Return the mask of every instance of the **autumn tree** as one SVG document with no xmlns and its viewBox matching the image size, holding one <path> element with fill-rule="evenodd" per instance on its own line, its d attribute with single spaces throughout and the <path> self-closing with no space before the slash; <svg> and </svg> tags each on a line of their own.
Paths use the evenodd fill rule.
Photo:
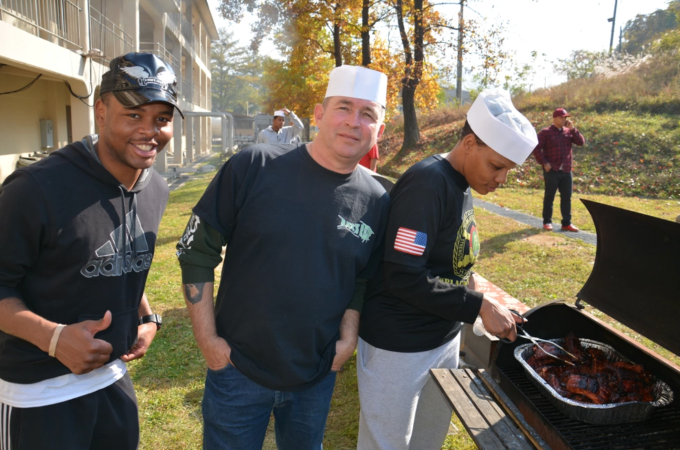
<svg viewBox="0 0 680 450">
<path fill-rule="evenodd" d="M 395 113 L 401 95 L 410 130 L 407 134 L 411 146 L 419 137 L 415 109 L 429 109 L 435 107 L 440 89 L 433 63 L 425 59 L 435 54 L 435 48 L 450 45 L 450 41 L 442 38 L 443 31 L 456 30 L 445 22 L 435 10 L 435 4 L 425 0 L 387 0 L 288 0 L 284 2 L 272 0 L 222 0 L 219 11 L 226 19 L 239 20 L 246 11 L 256 15 L 258 20 L 253 29 L 255 36 L 250 49 L 257 49 L 265 37 L 272 37 L 283 60 L 268 60 L 264 65 L 263 83 L 267 89 L 265 104 L 272 107 L 285 106 L 311 116 L 314 104 L 323 98 L 328 74 L 333 67 L 342 64 L 363 65 L 388 74 L 388 116 Z M 379 34 L 374 34 L 379 26 L 392 27 L 400 11 L 401 28 L 410 48 L 395 48 Z"/>
<path fill-rule="evenodd" d="M 470 21 L 470 27 L 475 31 L 469 35 L 470 52 L 479 58 L 480 64 L 469 71 L 473 74 L 473 79 L 477 82 L 480 90 L 490 87 L 499 85 L 501 81 L 503 72 L 511 62 L 512 56 L 504 46 L 506 30 L 504 24 L 493 25 L 487 30 L 481 31 L 479 25 L 474 21 Z"/>
<path fill-rule="evenodd" d="M 396 13 L 396 19 L 403 51 L 403 70 L 401 80 L 401 89 L 404 120 L 404 138 L 402 146 L 402 150 L 413 148 L 420 139 L 416 110 L 416 92 L 423 79 L 427 65 L 426 57 L 432 58 L 436 50 L 443 53 L 456 47 L 455 34 L 450 31 L 458 31 L 458 24 L 455 25 L 434 8 L 442 4 L 425 0 L 389 0 Z"/>
<path fill-rule="evenodd" d="M 276 45 L 282 53 L 287 53 L 287 46 L 314 44 L 333 57 L 336 66 L 342 65 L 345 60 L 347 49 L 352 46 L 349 41 L 357 36 L 359 31 L 356 27 L 348 27 L 348 24 L 357 24 L 362 0 L 291 0 L 287 1 L 273 0 L 223 0 L 218 8 L 221 15 L 228 20 L 240 21 L 246 11 L 255 14 L 259 20 L 252 25 L 253 37 L 250 48 L 256 53 L 265 37 L 273 37 Z M 319 33 L 329 33 L 332 39 L 328 43 L 318 38 Z"/>
</svg>

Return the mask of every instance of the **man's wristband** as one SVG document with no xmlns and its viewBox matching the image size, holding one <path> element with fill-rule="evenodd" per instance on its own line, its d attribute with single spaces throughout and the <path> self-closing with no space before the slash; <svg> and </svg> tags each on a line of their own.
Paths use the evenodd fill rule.
<svg viewBox="0 0 680 450">
<path fill-rule="evenodd" d="M 62 331 L 62 330 L 67 326 L 62 324 L 58 324 L 56 328 L 54 330 L 53 335 L 50 342 L 48 353 L 50 357 L 55 357 L 57 344 L 59 339 L 59 337 Z"/>
</svg>

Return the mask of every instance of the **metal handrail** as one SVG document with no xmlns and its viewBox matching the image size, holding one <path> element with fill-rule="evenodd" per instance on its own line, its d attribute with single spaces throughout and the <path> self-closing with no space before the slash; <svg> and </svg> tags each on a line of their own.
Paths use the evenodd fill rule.
<svg viewBox="0 0 680 450">
<path fill-rule="evenodd" d="M 173 26 L 175 30 L 179 29 L 180 34 L 184 37 L 186 46 L 194 50 L 195 43 L 194 38 L 193 28 L 186 18 L 183 14 L 178 12 L 179 13 L 168 13 L 169 22 Z"/>
<path fill-rule="evenodd" d="M 201 94 L 199 86 L 193 85 L 193 103 L 196 105 L 201 106 Z"/>
<path fill-rule="evenodd" d="M 126 33 L 116 24 L 105 16 L 94 7 L 90 6 L 90 49 L 99 49 L 102 53 L 102 60 L 108 62 L 113 58 L 131 52 L 135 50 L 133 37 Z"/>
<path fill-rule="evenodd" d="M 180 74 L 179 69 L 179 63 L 176 57 L 169 51 L 159 42 L 140 42 L 139 47 L 140 51 L 144 52 L 153 53 L 159 57 L 167 63 L 171 65 L 176 76 L 179 78 Z"/>
<path fill-rule="evenodd" d="M 192 56 L 196 56 L 203 61 L 208 70 L 210 69 L 210 53 L 207 47 L 204 46 L 202 41 L 197 37 L 193 30 L 193 26 L 182 13 L 176 12 L 178 13 L 167 13 L 166 27 L 177 37 L 184 36 L 184 44 L 190 52 Z"/>
<path fill-rule="evenodd" d="M 73 46 L 82 49 L 80 30 L 80 19 L 78 15 L 82 13 L 82 9 L 72 2 L 68 0 L 0 0 L 0 20 L 3 20 L 3 13 L 11 16 L 35 28 L 35 35 L 40 36 L 40 31 L 44 32 Z"/>
<path fill-rule="evenodd" d="M 175 37 L 179 38 L 180 32 L 180 28 L 175 17 L 175 15 L 180 14 L 178 13 L 165 13 L 166 17 L 167 17 L 166 22 L 166 27 L 170 29 L 175 36 Z"/>
<path fill-rule="evenodd" d="M 183 97 L 185 101 L 190 102 L 192 101 L 192 96 L 193 92 L 192 85 L 191 83 L 185 80 L 183 80 L 181 84 L 182 84 L 182 91 Z"/>
</svg>

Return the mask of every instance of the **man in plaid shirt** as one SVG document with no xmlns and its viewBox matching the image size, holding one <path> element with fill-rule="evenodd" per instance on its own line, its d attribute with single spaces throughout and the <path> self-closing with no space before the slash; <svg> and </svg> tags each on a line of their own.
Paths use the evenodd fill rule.
<svg viewBox="0 0 680 450">
<path fill-rule="evenodd" d="M 569 118 L 570 116 L 564 108 L 558 108 L 553 113 L 553 125 L 542 130 L 538 134 L 539 142 L 533 153 L 537 161 L 543 168 L 545 188 L 543 211 L 543 228 L 549 231 L 553 230 L 552 222 L 553 204 L 557 190 L 559 190 L 561 199 L 560 203 L 562 218 L 562 231 L 576 232 L 580 230 L 571 223 L 571 199 L 573 187 L 572 164 L 572 144 L 582 146 L 585 142 L 583 135 L 575 128 L 573 123 Z"/>
</svg>

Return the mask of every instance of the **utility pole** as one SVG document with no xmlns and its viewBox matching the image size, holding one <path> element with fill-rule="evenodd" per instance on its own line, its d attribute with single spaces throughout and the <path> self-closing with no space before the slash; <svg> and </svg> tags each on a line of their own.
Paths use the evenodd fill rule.
<svg viewBox="0 0 680 450">
<path fill-rule="evenodd" d="M 621 54 L 622 54 L 622 27 L 620 27 L 619 44 L 618 49 L 618 53 Z"/>
<path fill-rule="evenodd" d="M 607 20 L 612 23 L 612 28 L 611 32 L 610 45 L 609 54 L 611 55 L 613 47 L 613 42 L 615 30 L 615 25 L 617 8 L 618 0 L 615 0 L 615 4 L 614 13 L 613 17 L 612 17 Z"/>
<path fill-rule="evenodd" d="M 458 41 L 457 70 L 456 97 L 460 106 L 462 103 L 462 88 L 463 56 L 463 48 L 464 26 L 464 19 L 463 17 L 465 0 L 460 0 L 459 25 Z"/>
</svg>

